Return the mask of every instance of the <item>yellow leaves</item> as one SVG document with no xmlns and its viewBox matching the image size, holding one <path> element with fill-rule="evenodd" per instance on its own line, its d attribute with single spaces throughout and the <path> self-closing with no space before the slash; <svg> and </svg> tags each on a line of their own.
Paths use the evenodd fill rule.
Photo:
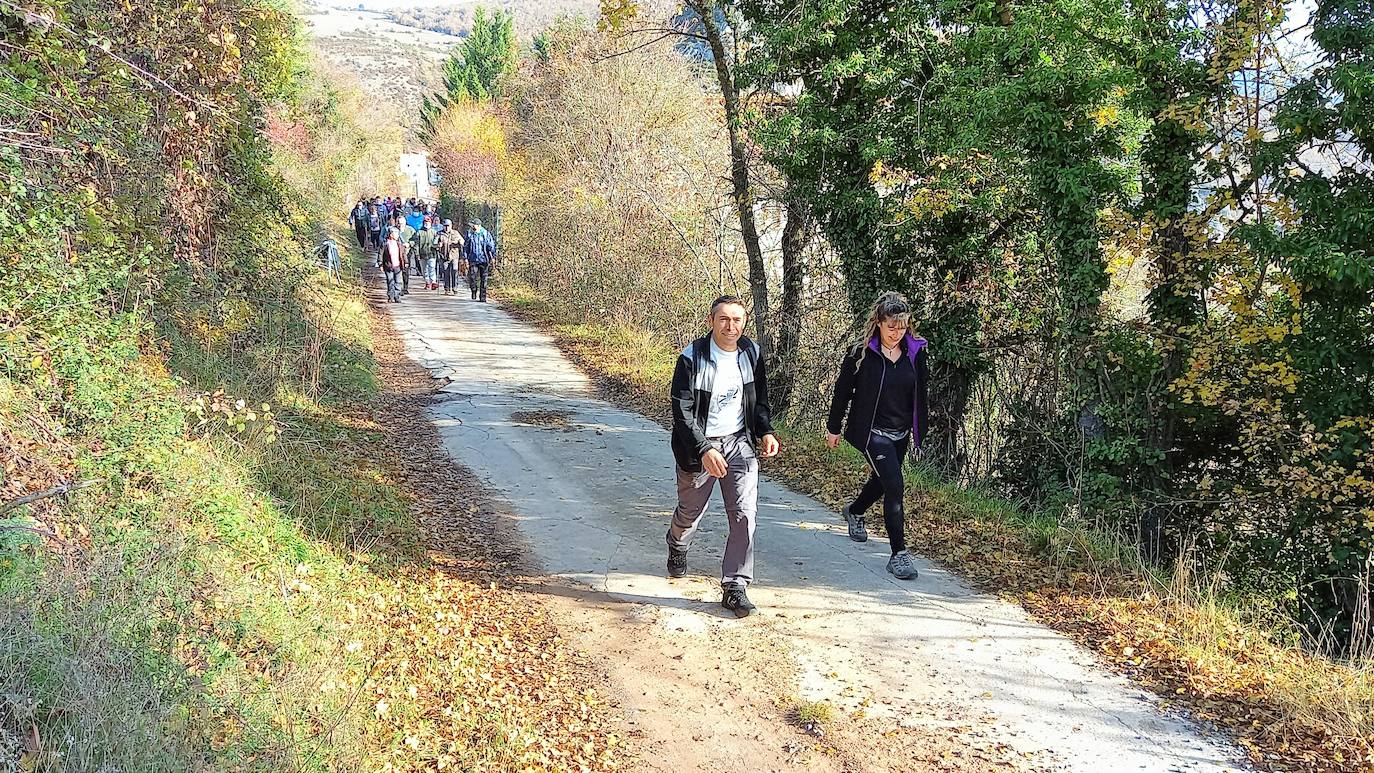
<svg viewBox="0 0 1374 773">
<path fill-rule="evenodd" d="M 597 30 L 603 32 L 617 32 L 623 29 L 638 16 L 641 10 L 640 3 L 635 0 L 600 0 L 599 7 L 599 16 L 597 22 Z"/>
<path fill-rule="evenodd" d="M 1104 104 L 1092 112 L 1090 115 L 1094 123 L 1099 129 L 1111 125 L 1118 123 L 1120 116 L 1120 106 L 1116 104 Z"/>
</svg>

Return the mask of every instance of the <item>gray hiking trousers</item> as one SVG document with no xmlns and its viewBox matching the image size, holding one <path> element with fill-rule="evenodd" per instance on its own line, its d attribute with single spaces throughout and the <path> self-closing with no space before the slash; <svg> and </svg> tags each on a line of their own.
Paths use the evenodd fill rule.
<svg viewBox="0 0 1374 773">
<path fill-rule="evenodd" d="M 715 439 L 728 464 L 728 474 L 719 481 L 729 529 L 722 564 L 721 583 L 735 583 L 747 586 L 753 579 L 753 538 L 755 529 L 759 462 L 745 430 L 737 434 Z M 691 473 L 678 468 L 676 472 L 678 501 L 667 536 L 667 542 L 672 547 L 682 549 L 688 548 L 706 508 L 717 479 L 705 472 Z"/>
</svg>

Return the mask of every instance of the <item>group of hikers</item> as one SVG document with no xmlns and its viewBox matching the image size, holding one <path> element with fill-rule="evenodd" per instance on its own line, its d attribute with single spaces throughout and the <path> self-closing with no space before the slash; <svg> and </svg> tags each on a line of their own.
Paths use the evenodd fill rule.
<svg viewBox="0 0 1374 773">
<path fill-rule="evenodd" d="M 354 228 L 359 247 L 374 257 L 374 266 L 381 268 L 387 277 L 387 302 L 398 303 L 408 294 L 411 274 L 423 279 L 424 290 L 442 290 L 444 295 L 457 295 L 460 278 L 464 276 L 472 299 L 486 303 L 489 274 L 496 257 L 496 242 L 478 219 L 468 218 L 466 234 L 455 228 L 451 219 L 441 219 L 432 204 L 413 198 L 404 201 L 399 197 L 374 197 L 370 199 L 359 199 L 348 215 L 349 225 Z"/>
<path fill-rule="evenodd" d="M 666 535 L 668 577 L 679 578 L 686 574 L 688 550 L 718 480 L 729 525 L 721 572 L 722 606 L 742 618 L 757 611 L 746 592 L 753 578 L 759 459 L 778 455 L 781 446 L 771 422 L 765 358 L 758 343 L 743 335 L 749 316 L 743 299 L 728 294 L 713 301 L 708 313 L 709 333 L 691 342 L 678 356 L 671 383 L 672 423 L 671 443 L 676 469 L 677 503 Z M 883 520 L 891 551 L 886 570 L 900 580 L 914 580 L 919 573 L 905 542 L 904 479 L 901 467 L 911 446 L 920 447 L 928 427 L 927 342 L 910 331 L 911 308 L 906 298 L 892 291 L 881 295 L 871 310 L 861 339 L 844 351 L 826 420 L 826 444 L 833 450 L 843 440 L 862 453 L 870 476 L 851 503 L 841 509 L 851 541 L 867 542 L 865 513 L 881 500 Z M 408 291 L 410 272 L 423 277 L 425 289 L 457 294 L 458 277 L 465 274 L 472 299 L 485 302 L 488 273 L 497 250 L 491 236 L 476 219 L 470 219 L 465 235 L 438 217 L 430 203 L 389 197 L 359 200 L 348 216 L 361 246 L 387 274 L 388 302 L 398 302 Z"/>
<path fill-rule="evenodd" d="M 753 577 L 759 458 L 776 456 L 781 448 L 770 419 L 765 359 L 757 343 L 742 335 L 748 316 L 743 299 L 728 294 L 713 301 L 709 311 L 710 333 L 691 342 L 678 357 L 671 384 L 673 426 L 671 443 L 676 465 L 677 502 L 666 537 L 668 547 L 667 574 L 674 579 L 686 575 L 688 550 L 715 485 L 719 481 L 729 527 L 721 572 L 722 606 L 742 618 L 757 610 L 746 594 Z M 902 294 L 885 292 L 872 307 L 862 339 L 845 351 L 826 421 L 827 445 L 834 450 L 843 439 L 863 454 L 871 475 L 853 501 L 842 509 L 851 541 L 864 542 L 868 539 L 864 513 L 881 499 L 883 520 L 891 551 L 886 570 L 899 579 L 914 580 L 919 573 L 905 542 L 904 483 L 902 464 L 912 443 L 919 447 L 928 427 L 927 388 L 927 342 L 910 332 L 910 305 Z"/>
</svg>

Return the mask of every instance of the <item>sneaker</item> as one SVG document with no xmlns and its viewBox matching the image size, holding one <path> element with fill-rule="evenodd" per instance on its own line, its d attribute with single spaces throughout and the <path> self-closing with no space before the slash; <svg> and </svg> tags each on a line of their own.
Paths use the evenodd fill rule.
<svg viewBox="0 0 1374 773">
<path fill-rule="evenodd" d="M 687 550 L 670 546 L 667 562 L 667 570 L 669 578 L 680 578 L 686 575 L 687 569 Z"/>
<path fill-rule="evenodd" d="M 906 549 L 892 555 L 887 565 L 887 571 L 899 579 L 910 580 L 917 578 L 918 574 L 913 557 Z"/>
<path fill-rule="evenodd" d="M 739 618 L 747 617 L 755 612 L 757 608 L 747 597 L 745 585 L 729 583 L 722 586 L 723 595 L 721 605 L 735 614 Z"/>
<path fill-rule="evenodd" d="M 845 506 L 841 512 L 847 523 L 848 529 L 848 535 L 851 540 L 857 542 L 866 542 L 868 538 L 863 516 L 851 513 L 849 506 Z"/>
</svg>

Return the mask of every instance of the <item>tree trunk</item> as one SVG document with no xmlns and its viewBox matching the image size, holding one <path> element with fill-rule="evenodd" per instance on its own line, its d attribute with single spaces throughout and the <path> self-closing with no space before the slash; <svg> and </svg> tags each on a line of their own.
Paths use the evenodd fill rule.
<svg viewBox="0 0 1374 773">
<path fill-rule="evenodd" d="M 752 313 L 757 339 L 766 357 L 772 358 L 774 350 L 771 336 L 767 273 L 754 216 L 752 195 L 750 191 L 748 160 L 741 132 L 742 119 L 739 96 L 726 52 L 722 31 L 715 18 L 716 7 L 714 3 L 695 1 L 687 4 L 699 17 L 712 52 L 719 86 L 723 99 L 731 158 L 731 177 L 741 230 L 749 265 L 749 275 L 753 305 Z"/>
<path fill-rule="evenodd" d="M 922 456 L 930 459 L 943 473 L 956 480 L 962 475 L 968 461 L 967 444 L 961 441 L 973 384 L 973 374 L 966 368 L 939 360 L 933 360 L 931 367 L 930 402 L 930 436 L 922 450 Z"/>
<path fill-rule="evenodd" d="M 785 414 L 789 407 L 796 375 L 796 364 L 801 328 L 801 300 L 804 271 L 803 256 L 811 237 L 813 224 L 810 209 L 800 198 L 787 191 L 786 218 L 781 241 L 782 263 L 782 294 L 778 311 L 778 339 L 775 356 L 770 373 L 770 397 L 775 414 Z"/>
<path fill-rule="evenodd" d="M 1183 519 L 1170 503 L 1174 469 L 1179 462 L 1178 441 L 1180 403 L 1166 389 L 1184 373 L 1190 356 L 1187 331 L 1202 321 L 1202 296 L 1192 288 L 1210 286 L 1199 274 L 1201 268 L 1189 231 L 1188 213 L 1198 182 L 1198 161 L 1203 137 L 1172 114 L 1184 95 L 1206 95 L 1207 83 L 1186 82 L 1186 71 L 1158 63 L 1141 68 L 1153 121 L 1141 144 L 1141 208 L 1145 220 L 1160 223 L 1151 233 L 1148 251 L 1154 273 L 1154 285 L 1145 298 L 1150 322 L 1164 351 L 1162 374 L 1158 374 L 1152 402 L 1155 406 L 1144 439 L 1161 457 L 1147 470 L 1148 492 L 1160 501 L 1147 504 L 1140 520 L 1140 542 L 1144 558 L 1155 564 L 1168 564 L 1177 554 L 1178 528 Z M 1144 42 L 1153 46 L 1167 45 L 1175 34 L 1164 2 L 1149 2 L 1140 6 Z"/>
</svg>

